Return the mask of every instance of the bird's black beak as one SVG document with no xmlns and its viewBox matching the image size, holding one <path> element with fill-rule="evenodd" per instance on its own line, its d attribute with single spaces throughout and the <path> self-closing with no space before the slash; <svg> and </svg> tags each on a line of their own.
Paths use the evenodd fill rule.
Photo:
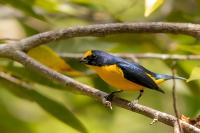
<svg viewBox="0 0 200 133">
<path fill-rule="evenodd" d="M 85 58 L 81 58 L 80 60 L 80 64 L 81 63 L 87 64 L 88 62 L 89 61 Z"/>
</svg>

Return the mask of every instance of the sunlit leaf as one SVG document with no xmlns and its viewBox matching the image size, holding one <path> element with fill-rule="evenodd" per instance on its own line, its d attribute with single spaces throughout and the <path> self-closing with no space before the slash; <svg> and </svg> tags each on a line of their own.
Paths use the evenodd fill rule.
<svg viewBox="0 0 200 133">
<path fill-rule="evenodd" d="M 163 4 L 164 0 L 145 0 L 145 12 L 144 16 L 147 17 L 158 8 Z"/>
<path fill-rule="evenodd" d="M 82 75 L 82 73 L 76 70 L 75 70 L 69 65 L 61 58 L 60 58 L 58 54 L 53 51 L 53 50 L 46 46 L 38 46 L 40 47 L 35 47 L 37 48 L 31 49 L 28 53 L 28 55 L 45 65 L 59 72 L 62 72 L 68 74 L 66 75 L 74 76 L 78 76 Z"/>
<path fill-rule="evenodd" d="M 188 80 L 186 81 L 189 82 L 193 80 L 199 80 L 200 78 L 200 67 L 198 66 L 199 67 L 195 67 L 192 71 Z"/>
</svg>

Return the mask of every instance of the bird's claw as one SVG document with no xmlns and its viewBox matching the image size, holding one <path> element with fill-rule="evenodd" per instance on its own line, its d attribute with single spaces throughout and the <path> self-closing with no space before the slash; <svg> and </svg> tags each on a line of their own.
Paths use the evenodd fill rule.
<svg viewBox="0 0 200 133">
<path fill-rule="evenodd" d="M 106 97 L 103 97 L 102 102 L 105 106 L 110 108 L 112 111 L 112 104 L 109 100 L 108 101 Z"/>
<path fill-rule="evenodd" d="M 131 107 L 138 103 L 138 99 L 136 99 L 128 103 L 128 106 L 132 106 Z"/>
<path fill-rule="evenodd" d="M 150 124 L 151 125 L 156 124 L 154 123 L 158 122 L 158 115 L 160 114 L 156 113 L 154 118 Z"/>
<path fill-rule="evenodd" d="M 138 99 L 134 100 L 128 103 L 128 106 L 130 106 L 131 110 L 134 110 L 134 106 L 138 103 Z"/>
<path fill-rule="evenodd" d="M 109 101 L 105 101 L 105 103 L 104 104 L 112 110 L 112 103 Z"/>
</svg>

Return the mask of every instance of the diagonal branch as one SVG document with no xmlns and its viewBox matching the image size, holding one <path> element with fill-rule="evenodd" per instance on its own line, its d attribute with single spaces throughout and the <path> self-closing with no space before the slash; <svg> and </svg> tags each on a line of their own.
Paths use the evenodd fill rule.
<svg viewBox="0 0 200 133">
<path fill-rule="evenodd" d="M 41 74 L 46 77 L 57 81 L 67 86 L 73 87 L 76 90 L 80 92 L 85 95 L 92 97 L 100 101 L 102 101 L 104 100 L 104 96 L 107 95 L 106 93 L 96 89 L 72 79 L 72 78 L 65 76 L 41 64 L 36 61 L 28 56 L 24 53 L 20 51 L 14 51 L 12 56 L 9 58 L 13 58 L 12 59 L 19 62 L 28 68 L 33 70 Z M 112 102 L 112 103 L 125 109 L 144 115 L 148 117 L 153 118 L 157 117 L 159 121 L 166 124 L 170 126 L 174 126 L 176 121 L 176 117 L 153 109 L 139 104 L 131 105 L 130 106 L 129 101 L 116 97 L 115 96 Z M 197 133 L 200 132 L 200 129 L 197 128 L 185 122 L 181 121 L 180 122 L 182 126 L 185 131 Z"/>
<path fill-rule="evenodd" d="M 184 23 L 178 23 L 158 22 L 149 22 L 143 23 L 140 22 L 136 23 L 116 23 L 104 24 L 100 24 L 85 26 L 73 27 L 61 29 L 60 30 L 50 31 L 38 34 L 35 35 L 21 40 L 14 43 L 13 42 L 13 46 L 15 43 L 15 48 L 17 48 L 20 50 L 27 51 L 32 48 L 34 47 L 54 41 L 58 40 L 71 38 L 75 37 L 92 36 L 102 36 L 114 34 L 131 33 L 166 33 L 179 34 L 183 34 L 191 36 L 197 38 L 195 39 L 200 39 L 200 25 L 198 24 Z M 0 51 L 2 47 L 1 45 L 0 49 Z"/>
</svg>

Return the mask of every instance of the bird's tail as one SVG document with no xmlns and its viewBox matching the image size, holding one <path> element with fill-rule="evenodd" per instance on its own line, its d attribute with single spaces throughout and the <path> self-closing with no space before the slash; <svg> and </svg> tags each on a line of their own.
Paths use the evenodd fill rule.
<svg viewBox="0 0 200 133">
<path fill-rule="evenodd" d="M 157 74 L 156 77 L 156 79 L 162 79 L 166 80 L 175 79 L 184 80 L 188 80 L 186 78 L 175 76 L 162 74 Z"/>
<path fill-rule="evenodd" d="M 155 76 L 154 76 L 156 84 L 159 84 L 167 80 L 174 79 L 184 80 L 185 82 L 186 78 L 175 76 L 168 75 L 162 74 L 155 74 Z M 160 92 L 164 93 L 164 91 L 158 87 L 156 90 Z"/>
<path fill-rule="evenodd" d="M 158 87 L 156 90 L 164 94 L 165 93 L 162 89 Z"/>
</svg>

